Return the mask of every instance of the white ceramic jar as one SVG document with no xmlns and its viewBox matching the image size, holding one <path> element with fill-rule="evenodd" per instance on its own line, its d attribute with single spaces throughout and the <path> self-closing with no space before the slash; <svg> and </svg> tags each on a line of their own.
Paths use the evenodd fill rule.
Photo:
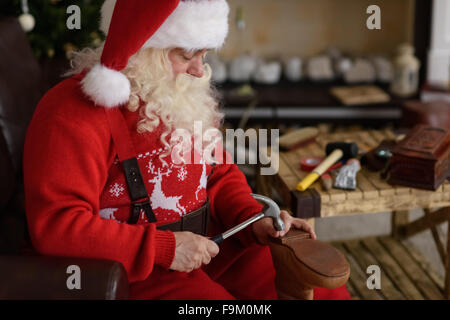
<svg viewBox="0 0 450 320">
<path fill-rule="evenodd" d="M 394 70 L 394 75 L 393 80 L 391 83 L 391 92 L 396 95 L 402 97 L 409 97 L 417 93 L 419 84 L 419 76 L 420 62 L 414 55 L 414 48 L 408 44 L 404 44 L 399 47 L 397 56 L 394 60 L 393 64 Z"/>
</svg>

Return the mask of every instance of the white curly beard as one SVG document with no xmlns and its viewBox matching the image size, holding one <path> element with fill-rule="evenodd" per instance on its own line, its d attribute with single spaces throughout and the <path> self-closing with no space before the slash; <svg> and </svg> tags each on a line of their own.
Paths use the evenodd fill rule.
<svg viewBox="0 0 450 320">
<path fill-rule="evenodd" d="M 134 58 L 124 72 L 131 82 L 131 94 L 128 109 L 139 112 L 141 119 L 138 123 L 138 132 L 152 132 L 162 123 L 166 127 L 160 139 L 170 151 L 177 142 L 170 143 L 170 134 L 177 129 L 183 129 L 187 131 L 194 137 L 194 123 L 200 121 L 203 133 L 208 130 L 213 128 L 217 129 L 221 124 L 224 115 L 219 112 L 215 92 L 210 83 L 211 71 L 209 66 L 205 64 L 205 75 L 201 78 L 197 78 L 188 74 L 179 74 L 175 79 L 167 54 L 168 50 L 149 49 L 140 51 Z"/>
</svg>

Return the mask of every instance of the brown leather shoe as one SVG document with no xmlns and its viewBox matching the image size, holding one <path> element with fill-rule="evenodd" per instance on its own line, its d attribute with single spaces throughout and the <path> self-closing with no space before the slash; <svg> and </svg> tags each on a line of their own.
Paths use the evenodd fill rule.
<svg viewBox="0 0 450 320">
<path fill-rule="evenodd" d="M 313 288 L 318 287 L 333 289 L 340 287 L 346 283 L 350 275 L 350 268 L 346 259 L 342 253 L 332 246 L 326 243 L 316 240 L 311 239 L 309 233 L 300 230 L 292 229 L 284 237 L 276 239 L 272 239 L 270 246 L 276 271 L 276 285 L 279 298 L 291 300 L 291 299 L 308 300 L 313 299 Z"/>
</svg>

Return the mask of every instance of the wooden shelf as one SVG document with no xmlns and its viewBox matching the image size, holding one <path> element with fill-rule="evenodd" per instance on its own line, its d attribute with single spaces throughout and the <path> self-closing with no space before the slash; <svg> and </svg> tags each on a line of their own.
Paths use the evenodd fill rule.
<svg viewBox="0 0 450 320">
<path fill-rule="evenodd" d="M 275 85 L 265 85 L 250 83 L 256 94 L 257 104 L 250 114 L 249 121 L 256 120 L 278 120 L 286 122 L 302 120 L 304 124 L 308 124 L 320 122 L 351 122 L 378 121 L 384 124 L 388 121 L 398 122 L 402 115 L 402 103 L 418 98 L 418 96 L 410 99 L 403 99 L 392 96 L 390 102 L 363 105 L 345 106 L 331 94 L 330 89 L 335 86 L 347 86 L 343 81 L 325 82 L 320 83 L 305 81 L 294 83 L 284 80 Z M 242 117 L 254 97 L 242 97 L 237 94 L 237 90 L 243 84 L 231 83 L 226 83 L 218 86 L 227 119 L 238 119 Z M 376 83 L 374 84 L 388 93 L 390 88 L 385 84 Z"/>
<path fill-rule="evenodd" d="M 335 86 L 351 86 L 342 81 L 324 82 L 319 82 L 303 81 L 295 83 L 284 80 L 274 85 L 265 85 L 250 83 L 257 95 L 258 99 L 258 106 L 296 107 L 346 107 L 330 93 L 330 89 Z M 218 90 L 222 95 L 226 106 L 234 107 L 235 106 L 247 106 L 252 97 L 241 97 L 237 95 L 236 90 L 243 85 L 229 82 L 218 86 Z M 391 96 L 391 101 L 387 103 L 362 105 L 361 106 L 372 108 L 391 106 L 400 106 L 403 102 L 412 99 L 403 99 Z M 389 89 L 388 85 L 380 83 L 372 84 L 380 88 L 388 93 Z"/>
</svg>

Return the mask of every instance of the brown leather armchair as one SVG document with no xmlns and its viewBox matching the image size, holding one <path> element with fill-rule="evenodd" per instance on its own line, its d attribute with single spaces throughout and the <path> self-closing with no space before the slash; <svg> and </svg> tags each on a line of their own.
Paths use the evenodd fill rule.
<svg viewBox="0 0 450 320">
<path fill-rule="evenodd" d="M 117 262 L 85 259 L 37 256 L 32 252 L 26 226 L 22 169 L 22 152 L 26 130 L 32 116 L 34 109 L 47 87 L 43 79 L 39 64 L 34 57 L 26 37 L 16 18 L 5 18 L 0 20 L 0 188 L 0 299 L 126 299 L 128 295 L 128 281 L 123 265 Z M 66 283 L 68 277 L 67 268 L 71 265 L 78 265 L 82 271 L 81 284 L 82 290 L 68 290 Z"/>
<path fill-rule="evenodd" d="M 0 299 L 127 299 L 129 286 L 125 269 L 120 262 L 89 259 L 39 256 L 32 252 L 26 226 L 21 158 L 25 134 L 36 104 L 46 89 L 38 63 L 34 58 L 25 35 L 15 18 L 0 19 L 0 128 L 0 206 L 0 284 Z M 271 248 L 277 273 L 276 282 L 279 295 L 281 299 L 312 299 L 312 288 L 317 286 L 331 288 L 335 288 L 345 284 L 349 276 L 349 266 L 343 255 L 330 245 L 309 239 L 305 233 L 294 230 L 282 239 L 272 241 Z M 78 265 L 82 271 L 81 284 L 82 290 L 69 290 L 67 286 L 68 267 L 72 265 Z"/>
</svg>

